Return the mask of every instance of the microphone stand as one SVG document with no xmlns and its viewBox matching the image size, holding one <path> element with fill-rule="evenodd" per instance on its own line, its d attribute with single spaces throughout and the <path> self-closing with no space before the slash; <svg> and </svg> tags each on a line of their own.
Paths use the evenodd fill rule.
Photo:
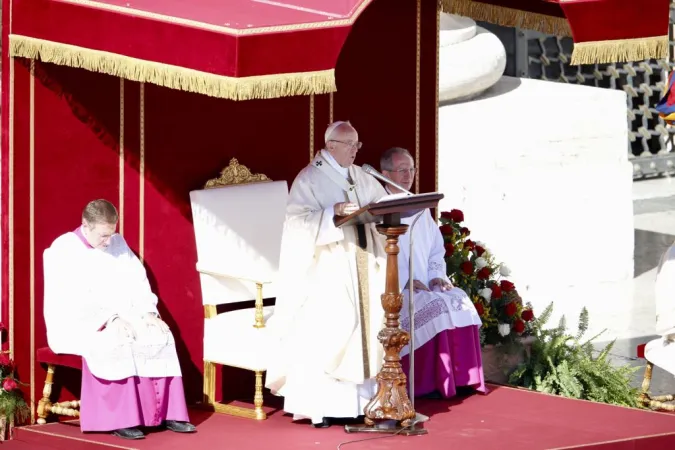
<svg viewBox="0 0 675 450">
<path fill-rule="evenodd" d="M 415 327 L 414 288 L 414 278 L 413 251 L 414 237 L 413 230 L 417 222 L 427 210 L 422 210 L 413 221 L 408 230 L 410 238 L 409 249 L 409 309 L 410 326 L 409 361 L 409 397 L 414 411 L 415 409 L 415 368 L 414 363 L 415 345 Z M 428 416 L 423 415 L 416 411 L 416 416 L 410 428 L 415 428 L 417 423 L 424 422 L 430 419 Z"/>
</svg>

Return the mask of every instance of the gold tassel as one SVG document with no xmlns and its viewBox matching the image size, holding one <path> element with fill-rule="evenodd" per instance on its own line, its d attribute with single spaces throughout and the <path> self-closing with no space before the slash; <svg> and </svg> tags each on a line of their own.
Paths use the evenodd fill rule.
<svg viewBox="0 0 675 450">
<path fill-rule="evenodd" d="M 470 0 L 441 0 L 442 4 L 442 11 L 449 14 L 454 14 L 471 18 L 478 21 L 483 21 L 507 27 L 514 27 L 538 31 L 547 34 L 559 36 L 572 36 L 568 21 L 564 18 L 529 12 Z"/>
<path fill-rule="evenodd" d="M 330 93 L 336 91 L 334 69 L 311 72 L 277 74 L 237 78 L 217 75 L 176 66 L 144 60 L 107 52 L 18 35 L 9 35 L 10 50 L 10 57 L 18 57 L 38 60 L 48 63 L 78 68 L 124 78 L 133 81 L 150 83 L 174 89 L 220 98 L 235 100 L 267 99 L 292 96 Z"/>
<path fill-rule="evenodd" d="M 607 63 L 639 61 L 650 59 L 667 59 L 669 56 L 669 48 L 668 35 L 663 36 L 630 39 L 601 41 L 575 43 L 571 60 L 571 65 L 590 64 L 600 64 Z"/>
</svg>

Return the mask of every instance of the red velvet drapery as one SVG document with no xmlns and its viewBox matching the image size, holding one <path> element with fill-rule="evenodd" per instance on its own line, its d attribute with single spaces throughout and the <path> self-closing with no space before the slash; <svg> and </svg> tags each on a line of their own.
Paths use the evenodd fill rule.
<svg viewBox="0 0 675 450">
<path fill-rule="evenodd" d="M 288 0 L 284 2 L 266 2 L 258 0 L 176 0 L 169 2 L 158 0 L 137 0 L 129 7 L 129 2 L 118 0 L 14 0 L 10 3 L 13 17 L 10 51 L 12 56 L 24 57 L 123 77 L 132 81 L 147 82 L 206 95 L 237 100 L 335 92 L 334 69 L 341 49 L 354 23 L 372 0 Z"/>
</svg>

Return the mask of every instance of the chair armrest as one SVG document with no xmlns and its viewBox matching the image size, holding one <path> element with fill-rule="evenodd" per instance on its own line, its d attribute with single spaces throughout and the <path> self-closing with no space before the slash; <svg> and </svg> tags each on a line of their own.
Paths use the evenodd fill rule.
<svg viewBox="0 0 675 450">
<path fill-rule="evenodd" d="M 236 276 L 229 274 L 225 274 L 202 269 L 197 264 L 197 269 L 198 273 L 208 275 L 217 278 L 227 278 L 250 282 L 256 284 L 257 291 L 255 301 L 255 322 L 253 326 L 256 328 L 265 328 L 263 306 L 263 285 L 272 283 L 268 280 L 256 280 L 244 277 Z M 215 305 L 204 305 L 204 315 L 205 319 L 208 319 L 216 317 L 218 313 Z"/>
<path fill-rule="evenodd" d="M 198 273 L 212 276 L 218 278 L 226 278 L 240 280 L 262 285 L 266 284 L 270 284 L 273 282 L 270 280 L 254 279 L 233 274 L 229 274 L 207 270 L 201 268 L 197 266 Z"/>
</svg>

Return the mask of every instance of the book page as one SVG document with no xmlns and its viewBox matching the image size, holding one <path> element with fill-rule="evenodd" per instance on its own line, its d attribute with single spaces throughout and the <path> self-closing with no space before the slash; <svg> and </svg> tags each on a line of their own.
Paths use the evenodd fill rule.
<svg viewBox="0 0 675 450">
<path fill-rule="evenodd" d="M 378 200 L 374 203 L 379 203 L 387 201 L 399 199 L 408 197 L 412 197 L 409 194 L 405 193 L 395 193 L 397 194 L 392 194 L 386 195 Z"/>
</svg>

